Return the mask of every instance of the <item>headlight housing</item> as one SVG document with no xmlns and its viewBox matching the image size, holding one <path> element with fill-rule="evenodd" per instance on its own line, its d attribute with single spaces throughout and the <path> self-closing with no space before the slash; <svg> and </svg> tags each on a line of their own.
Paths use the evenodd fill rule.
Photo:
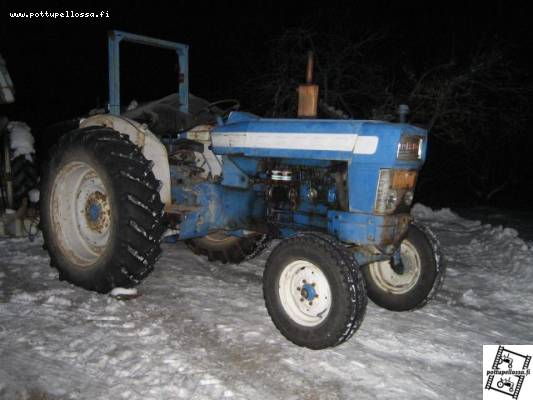
<svg viewBox="0 0 533 400">
<path fill-rule="evenodd" d="M 377 214 L 390 214 L 394 212 L 403 199 L 405 204 L 409 206 L 412 201 L 413 191 L 416 184 L 417 171 L 413 170 L 393 169 L 380 169 L 379 178 L 376 194 L 374 212 Z"/>
</svg>

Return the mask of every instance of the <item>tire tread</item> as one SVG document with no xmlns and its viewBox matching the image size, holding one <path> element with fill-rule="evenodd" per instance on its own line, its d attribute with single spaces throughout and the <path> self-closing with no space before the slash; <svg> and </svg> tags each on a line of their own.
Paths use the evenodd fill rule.
<svg viewBox="0 0 533 400">
<path fill-rule="evenodd" d="M 120 237 L 106 266 L 104 274 L 95 275 L 93 279 L 81 279 L 66 265 L 62 265 L 54 252 L 49 250 L 51 259 L 51 265 L 59 270 L 61 278 L 90 290 L 101 292 L 107 292 L 117 285 L 127 287 L 135 286 L 150 273 L 161 252 L 161 237 L 165 227 L 163 216 L 163 204 L 160 199 L 158 191 L 160 184 L 151 170 L 153 163 L 145 159 L 139 148 L 130 142 L 127 135 L 123 135 L 110 128 L 90 126 L 92 127 L 78 129 L 62 136 L 54 149 L 45 171 L 50 171 L 60 163 L 62 156 L 72 149 L 80 146 L 97 158 L 111 177 L 113 189 L 121 201 L 119 227 Z M 52 230 L 44 228 L 44 246 L 48 249 L 53 249 L 51 242 Z M 47 177 L 43 182 L 41 191 L 51 190 L 52 177 Z M 48 211 L 43 209 L 42 213 Z"/>
</svg>

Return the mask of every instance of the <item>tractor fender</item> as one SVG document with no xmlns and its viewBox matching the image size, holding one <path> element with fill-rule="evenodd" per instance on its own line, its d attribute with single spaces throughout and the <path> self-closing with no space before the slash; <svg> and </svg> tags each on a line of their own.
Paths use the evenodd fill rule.
<svg viewBox="0 0 533 400">
<path fill-rule="evenodd" d="M 80 128 L 91 126 L 103 126 L 111 128 L 120 133 L 128 135 L 130 141 L 140 148 L 145 158 L 154 162 L 152 169 L 154 175 L 162 184 L 159 190 L 161 201 L 166 205 L 171 205 L 171 190 L 170 173 L 167 150 L 158 138 L 146 126 L 135 121 L 124 117 L 107 114 L 99 114 L 80 120 Z"/>
</svg>

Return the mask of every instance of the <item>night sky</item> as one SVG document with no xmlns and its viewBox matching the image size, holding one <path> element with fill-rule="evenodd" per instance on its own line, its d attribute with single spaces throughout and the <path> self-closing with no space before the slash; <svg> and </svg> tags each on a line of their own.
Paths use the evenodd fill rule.
<svg viewBox="0 0 533 400">
<path fill-rule="evenodd" d="M 109 11 L 110 18 L 97 19 L 22 19 L 9 17 L 9 12 L 39 11 L 41 6 L 25 6 L 18 2 L 0 6 L 0 52 L 5 58 L 16 89 L 16 103 L 1 106 L 1 113 L 13 120 L 25 120 L 31 125 L 36 136 L 52 123 L 82 115 L 91 109 L 105 104 L 107 97 L 107 30 L 116 29 L 190 44 L 190 89 L 192 93 L 213 101 L 221 98 L 236 97 L 245 83 L 265 73 L 271 41 L 288 29 L 301 27 L 316 33 L 330 33 L 355 40 L 366 32 L 382 32 L 387 38 L 371 56 L 383 65 L 400 57 L 407 59 L 414 69 L 422 71 L 429 66 L 431 61 L 452 48 L 457 58 L 468 57 L 475 49 L 480 40 L 499 40 L 516 56 L 513 61 L 524 71 L 532 70 L 528 55 L 533 50 L 529 11 L 513 2 L 462 2 L 455 5 L 449 2 L 390 2 L 384 1 L 362 2 L 358 1 L 336 2 L 281 2 L 259 1 L 237 2 L 196 2 L 174 1 L 172 9 L 148 1 L 117 5 L 89 3 L 82 6 L 67 2 L 42 9 L 50 11 L 70 10 L 92 12 Z M 176 90 L 175 57 L 169 52 L 130 45 L 123 47 L 122 94 L 124 103 L 133 98 L 140 101 L 161 97 Z M 254 107 L 253 95 L 241 97 L 243 109 L 261 112 Z M 531 167 L 528 156 L 523 154 L 523 168 Z"/>
</svg>

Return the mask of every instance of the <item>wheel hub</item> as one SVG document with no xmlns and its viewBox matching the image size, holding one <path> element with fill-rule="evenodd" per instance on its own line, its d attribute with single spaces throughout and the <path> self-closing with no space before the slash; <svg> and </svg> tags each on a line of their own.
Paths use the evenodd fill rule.
<svg viewBox="0 0 533 400">
<path fill-rule="evenodd" d="M 89 205 L 88 214 L 88 218 L 91 220 L 89 221 L 95 222 L 100 217 L 101 209 L 100 205 L 98 204 L 93 203 Z"/>
<path fill-rule="evenodd" d="M 302 288 L 300 292 L 301 295 L 305 300 L 310 301 L 317 297 L 317 294 L 314 287 L 314 284 L 311 284 L 305 283 Z"/>
<path fill-rule="evenodd" d="M 107 200 L 107 196 L 99 191 L 96 191 L 89 195 L 86 201 L 85 210 L 85 215 L 87 222 L 89 228 L 100 233 L 104 230 L 109 226 L 109 208 Z"/>
<path fill-rule="evenodd" d="M 391 259 L 390 264 L 391 262 L 391 268 L 396 274 L 400 275 L 404 273 L 405 272 L 405 268 L 402 261 L 400 260 L 399 262 L 395 261 L 397 260 Z"/>
</svg>

